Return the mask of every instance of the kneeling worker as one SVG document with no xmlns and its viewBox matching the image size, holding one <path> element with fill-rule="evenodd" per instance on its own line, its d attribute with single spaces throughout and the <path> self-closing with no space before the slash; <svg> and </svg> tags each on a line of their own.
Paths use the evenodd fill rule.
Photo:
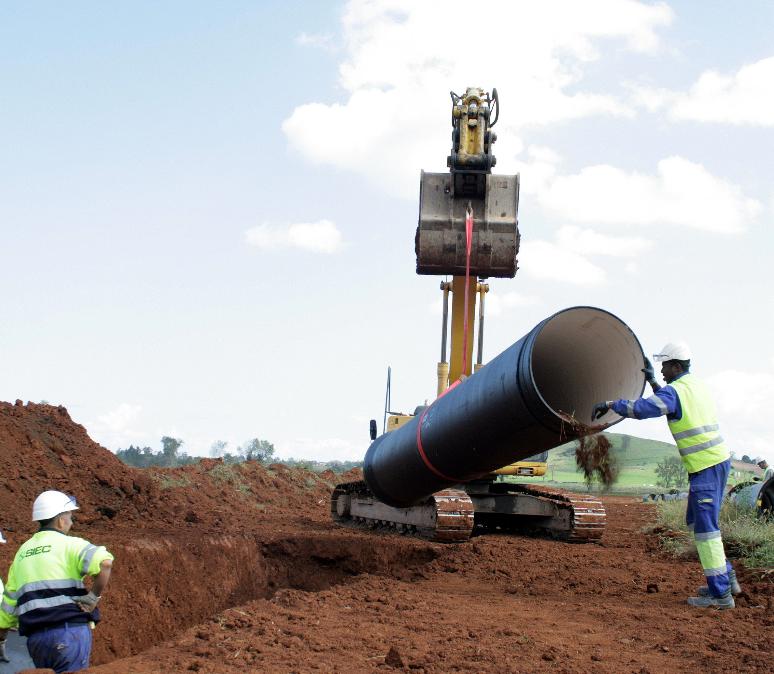
<svg viewBox="0 0 774 674">
<path fill-rule="evenodd" d="M 600 419 L 610 409 L 621 416 L 639 419 L 667 416 L 668 424 L 689 477 L 689 490 L 686 517 L 687 527 L 692 531 L 707 584 L 699 589 L 697 597 L 690 597 L 687 601 L 691 606 L 727 609 L 736 606 L 732 595 L 741 592 L 734 570 L 726 559 L 719 524 L 719 515 L 730 467 L 730 453 L 719 433 L 714 404 L 705 385 L 689 372 L 691 355 L 689 348 L 684 342 L 668 343 L 654 359 L 662 364 L 661 373 L 668 386 L 661 387 L 656 381 L 653 366 L 646 357 L 643 371 L 654 393 L 648 399 L 607 401 L 595 404 L 591 419 Z"/>
<path fill-rule="evenodd" d="M 67 535 L 72 525 L 72 511 L 78 509 L 75 498 L 58 491 L 44 491 L 33 502 L 32 520 L 39 522 L 40 529 L 20 547 L 10 568 L 0 608 L 0 649 L 4 650 L 7 630 L 18 625 L 20 634 L 27 637 L 27 647 L 36 668 L 51 668 L 57 673 L 78 671 L 88 667 L 92 644 L 90 622 L 98 622 L 100 617 L 97 605 L 109 579 L 113 557 L 104 547 L 94 545 L 83 539 Z M 82 581 L 87 574 L 94 580 L 88 592 Z"/>
</svg>

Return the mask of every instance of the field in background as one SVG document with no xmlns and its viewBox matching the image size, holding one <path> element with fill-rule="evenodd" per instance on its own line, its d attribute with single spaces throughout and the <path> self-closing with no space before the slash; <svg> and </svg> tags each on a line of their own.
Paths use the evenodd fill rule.
<svg viewBox="0 0 774 674">
<path fill-rule="evenodd" d="M 650 491 L 660 493 L 668 490 L 657 485 L 658 479 L 655 468 L 664 458 L 678 456 L 676 447 L 672 444 L 630 436 L 625 434 L 605 433 L 611 443 L 611 448 L 620 466 L 619 477 L 608 493 L 629 494 L 642 494 Z M 575 454 L 576 442 L 573 441 L 550 451 L 548 457 L 548 469 L 545 477 L 535 478 L 513 478 L 513 481 L 561 485 L 565 488 L 584 491 L 589 488 L 575 464 Z M 750 472 L 733 471 L 729 479 L 730 485 L 749 480 L 752 473 L 752 465 Z M 595 491 L 599 490 L 599 484 L 592 484 L 591 489 Z M 679 490 L 688 490 L 686 485 Z"/>
</svg>

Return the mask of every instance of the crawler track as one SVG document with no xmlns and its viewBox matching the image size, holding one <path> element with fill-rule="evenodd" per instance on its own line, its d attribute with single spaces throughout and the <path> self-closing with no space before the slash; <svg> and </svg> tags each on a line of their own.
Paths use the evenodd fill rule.
<svg viewBox="0 0 774 674">
<path fill-rule="evenodd" d="M 434 494 L 415 506 L 408 508 L 393 508 L 380 502 L 364 481 L 338 484 L 331 495 L 331 513 L 333 520 L 346 526 L 371 529 L 384 529 L 417 536 L 428 540 L 447 543 L 463 542 L 471 538 L 474 522 L 474 508 L 471 500 L 464 491 L 452 489 L 443 490 Z"/>
<path fill-rule="evenodd" d="M 331 515 L 333 520 L 343 525 L 367 529 L 382 529 L 417 536 L 428 540 L 442 542 L 462 542 L 472 537 L 474 525 L 480 534 L 493 527 L 492 522 L 496 521 L 496 529 L 501 531 L 531 529 L 549 533 L 555 538 L 570 542 L 594 542 L 601 538 L 605 530 L 606 515 L 603 504 L 596 498 L 560 490 L 521 484 L 489 482 L 466 486 L 467 492 L 462 489 L 446 489 L 409 508 L 394 508 L 379 501 L 364 481 L 339 484 L 331 495 Z"/>
<path fill-rule="evenodd" d="M 523 484 L 510 485 L 520 492 L 536 498 L 548 499 L 559 509 L 561 513 L 566 512 L 569 520 L 567 529 L 557 528 L 550 526 L 545 528 L 555 537 L 569 542 L 593 542 L 602 538 L 606 524 L 606 512 L 604 506 L 600 500 L 591 496 L 568 492 L 563 490 L 539 487 Z"/>
</svg>

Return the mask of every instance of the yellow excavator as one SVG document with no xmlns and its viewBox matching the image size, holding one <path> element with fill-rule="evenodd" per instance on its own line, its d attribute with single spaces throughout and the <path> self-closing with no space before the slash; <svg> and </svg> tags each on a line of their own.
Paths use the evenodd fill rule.
<svg viewBox="0 0 774 674">
<path fill-rule="evenodd" d="M 437 365 L 437 396 L 441 396 L 453 382 L 483 367 L 483 347 L 485 316 L 485 297 L 489 291 L 488 276 L 513 278 L 517 269 L 516 258 L 519 246 L 518 218 L 519 176 L 493 176 L 490 171 L 497 163 L 491 149 L 497 137 L 492 129 L 499 117 L 499 98 L 496 87 L 490 94 L 478 88 L 468 88 L 463 96 L 450 91 L 452 102 L 452 153 L 446 158 L 450 174 L 421 173 L 419 226 L 416 235 L 417 274 L 452 274 L 452 281 L 445 280 L 439 285 L 443 295 L 441 358 Z M 540 477 L 546 474 L 548 451 L 494 470 L 493 474 L 503 476 Z M 469 214 L 484 213 L 486 221 L 473 234 L 476 245 L 475 274 L 471 277 L 469 264 L 463 264 L 460 249 L 464 230 L 467 262 L 467 232 L 463 229 L 463 207 L 466 228 Z M 424 408 L 419 406 L 414 414 L 389 412 L 391 375 L 388 370 L 387 392 L 383 432 L 392 431 L 408 423 Z M 466 348 L 473 340 L 476 312 L 478 316 L 477 354 L 475 366 L 472 361 L 473 349 Z M 450 293 L 452 294 L 451 357 L 447 360 L 447 345 Z M 452 228 L 442 229 L 450 220 Z"/>
<path fill-rule="evenodd" d="M 429 406 L 419 406 L 412 415 L 390 412 L 390 373 L 389 369 L 382 435 L 378 437 L 376 420 L 370 420 L 371 445 L 364 461 L 364 481 L 337 485 L 331 497 L 331 517 L 340 524 L 391 528 L 439 541 L 456 542 L 468 539 L 474 530 L 541 529 L 569 541 L 592 541 L 601 538 L 605 523 L 605 509 L 596 498 L 537 486 L 498 481 L 498 475 L 539 476 L 546 474 L 547 448 L 561 444 L 541 427 L 535 433 L 541 453 L 529 457 L 529 446 L 512 447 L 492 432 L 503 424 L 496 418 L 520 425 L 521 417 L 504 399 L 496 400 L 491 393 L 517 396 L 514 400 L 539 415 L 540 403 L 533 402 L 508 373 L 501 376 L 493 369 L 488 376 L 495 384 L 489 393 L 476 390 L 486 367 L 483 362 L 484 310 L 489 277 L 514 278 L 520 239 L 518 227 L 519 175 L 492 175 L 496 161 L 491 149 L 497 137 L 492 129 L 499 116 L 499 99 L 496 88 L 490 94 L 479 88 L 468 88 L 462 96 L 452 92 L 452 150 L 447 159 L 448 173 L 421 172 L 419 218 L 415 239 L 417 274 L 445 276 L 439 287 L 443 295 L 441 354 L 437 367 L 437 399 Z M 444 416 L 438 401 L 464 396 L 463 388 L 473 396 L 453 403 L 457 411 L 436 422 L 434 416 Z M 428 447 L 428 437 L 440 429 L 449 434 L 440 447 Z M 531 382 L 533 365 L 512 363 Z M 477 359 L 473 364 L 474 329 L 478 307 Z M 494 463 L 497 458 L 524 457 L 508 465 Z M 466 417 L 480 424 L 478 431 L 462 422 Z M 401 437 L 402 441 L 384 442 L 386 438 Z M 456 438 L 462 438 L 460 447 L 453 447 Z M 451 469 L 439 465 L 448 459 Z M 520 440 L 519 428 L 511 435 Z M 463 464 L 471 464 L 462 475 Z"/>
</svg>

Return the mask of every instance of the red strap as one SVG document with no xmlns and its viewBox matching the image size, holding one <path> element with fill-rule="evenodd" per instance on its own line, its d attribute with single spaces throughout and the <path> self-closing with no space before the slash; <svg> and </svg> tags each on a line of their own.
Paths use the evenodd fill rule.
<svg viewBox="0 0 774 674">
<path fill-rule="evenodd" d="M 424 409 L 418 420 L 416 436 L 416 441 L 419 453 L 424 463 L 431 472 L 442 479 L 454 482 L 463 482 L 463 480 L 446 475 L 432 465 L 424 450 L 421 437 L 421 433 L 422 423 L 426 414 L 432 405 Z M 457 380 L 442 393 L 436 400 L 436 401 L 445 395 L 454 388 L 461 383 L 461 380 Z"/>
<path fill-rule="evenodd" d="M 461 373 L 468 374 L 467 369 L 468 329 L 469 297 L 470 260 L 471 256 L 473 223 L 473 214 L 472 207 L 469 203 L 466 213 L 466 264 L 464 305 L 463 336 L 462 361 Z"/>
</svg>

